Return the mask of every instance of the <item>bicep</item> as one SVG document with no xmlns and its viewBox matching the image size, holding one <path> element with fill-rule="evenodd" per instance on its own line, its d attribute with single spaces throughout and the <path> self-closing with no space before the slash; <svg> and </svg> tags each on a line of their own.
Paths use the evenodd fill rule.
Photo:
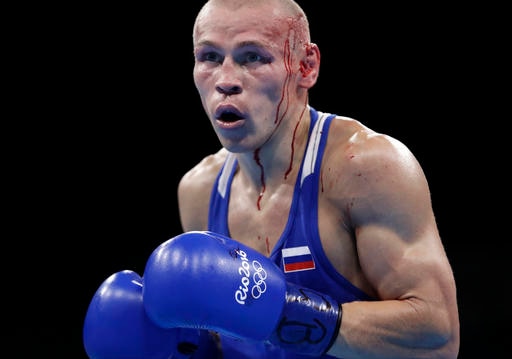
<svg viewBox="0 0 512 359">
<path fill-rule="evenodd" d="M 430 194 L 426 178 L 419 164 L 411 153 L 401 143 L 386 143 L 387 147 L 375 147 L 380 153 L 367 159 L 364 168 L 371 168 L 359 191 L 366 194 L 354 203 L 351 214 L 355 230 L 357 248 L 362 269 L 381 299 L 403 299 L 415 297 L 422 298 L 432 294 L 435 286 L 442 286 L 441 281 L 437 281 L 439 274 L 447 270 L 444 251 L 440 239 L 432 208 Z"/>
<path fill-rule="evenodd" d="M 439 293 L 444 286 L 442 276 L 450 274 L 442 247 L 439 243 L 439 238 L 434 227 L 427 229 L 417 235 L 405 237 L 397 230 L 391 226 L 375 225 L 367 225 L 359 228 L 357 238 L 357 245 L 361 267 L 367 278 L 378 294 L 379 299 L 404 299 L 417 298 L 428 301 L 434 293 Z"/>
</svg>

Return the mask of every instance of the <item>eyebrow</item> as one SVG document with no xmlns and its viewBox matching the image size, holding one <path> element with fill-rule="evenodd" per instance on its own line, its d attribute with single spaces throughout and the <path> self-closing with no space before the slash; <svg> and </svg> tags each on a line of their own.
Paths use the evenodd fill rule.
<svg viewBox="0 0 512 359">
<path fill-rule="evenodd" d="M 251 47 L 265 47 L 265 46 L 262 42 L 249 40 L 251 41 L 243 41 L 239 43 L 236 44 L 236 48 Z M 196 46 L 202 46 L 221 47 L 216 44 L 216 43 L 209 40 L 205 40 L 197 43 Z"/>
<path fill-rule="evenodd" d="M 197 47 L 200 46 L 204 46 L 219 47 L 217 46 L 216 46 L 214 42 L 207 40 L 206 40 L 198 42 L 195 46 Z"/>
<path fill-rule="evenodd" d="M 258 41 L 243 41 L 238 44 L 237 43 L 237 47 L 264 47 L 264 44 Z"/>
</svg>

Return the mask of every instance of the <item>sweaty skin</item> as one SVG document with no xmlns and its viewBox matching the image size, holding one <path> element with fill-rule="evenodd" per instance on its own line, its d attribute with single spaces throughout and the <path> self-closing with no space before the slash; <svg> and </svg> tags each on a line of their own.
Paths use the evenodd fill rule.
<svg viewBox="0 0 512 359">
<path fill-rule="evenodd" d="M 459 321 L 454 277 L 437 228 L 426 177 L 415 157 L 403 143 L 389 136 L 375 132 L 355 119 L 339 116 L 332 122 L 322 166 L 319 196 L 319 224 L 321 241 L 329 260 L 338 271 L 355 285 L 378 300 L 344 303 L 340 331 L 328 354 L 338 358 L 456 358 L 459 350 Z M 277 0 L 252 1 L 210 0 L 200 11 L 193 30 L 195 63 L 193 77 L 205 111 L 222 147 L 219 151 L 206 157 L 183 176 L 178 189 L 180 217 L 184 231 L 207 230 L 210 191 L 228 151 L 236 154 L 239 166 L 231 188 L 228 224 L 233 238 L 268 255 L 281 235 L 286 224 L 298 171 L 304 156 L 310 122 L 308 91 L 317 83 L 320 67 L 320 49 L 310 40 L 308 23 L 304 14 L 293 2 Z"/>
</svg>

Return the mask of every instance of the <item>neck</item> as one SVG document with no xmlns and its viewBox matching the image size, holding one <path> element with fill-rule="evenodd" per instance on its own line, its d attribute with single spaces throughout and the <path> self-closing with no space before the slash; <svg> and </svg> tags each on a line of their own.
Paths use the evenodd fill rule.
<svg viewBox="0 0 512 359">
<path fill-rule="evenodd" d="M 280 126 L 283 126 L 273 138 L 263 146 L 251 153 L 238 153 L 237 157 L 242 171 L 247 178 L 254 186 L 258 187 L 291 181 L 294 181 L 299 170 L 304 156 L 308 139 L 308 135 L 311 118 L 308 105 L 304 111 L 293 116 L 284 119 Z"/>
</svg>

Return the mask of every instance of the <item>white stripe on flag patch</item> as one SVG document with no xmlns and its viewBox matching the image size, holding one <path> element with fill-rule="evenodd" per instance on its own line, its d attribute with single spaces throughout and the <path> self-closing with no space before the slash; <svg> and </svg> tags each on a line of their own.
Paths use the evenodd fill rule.
<svg viewBox="0 0 512 359">
<path fill-rule="evenodd" d="M 295 247 L 282 249 L 283 263 L 285 273 L 307 270 L 315 269 L 315 263 L 311 254 L 310 250 L 308 246 L 301 246 L 299 247 Z"/>
<path fill-rule="evenodd" d="M 311 253 L 308 246 L 300 246 L 302 247 L 298 247 L 286 248 L 282 249 L 283 258 L 284 257 L 295 256 L 305 254 L 309 254 Z"/>
</svg>

